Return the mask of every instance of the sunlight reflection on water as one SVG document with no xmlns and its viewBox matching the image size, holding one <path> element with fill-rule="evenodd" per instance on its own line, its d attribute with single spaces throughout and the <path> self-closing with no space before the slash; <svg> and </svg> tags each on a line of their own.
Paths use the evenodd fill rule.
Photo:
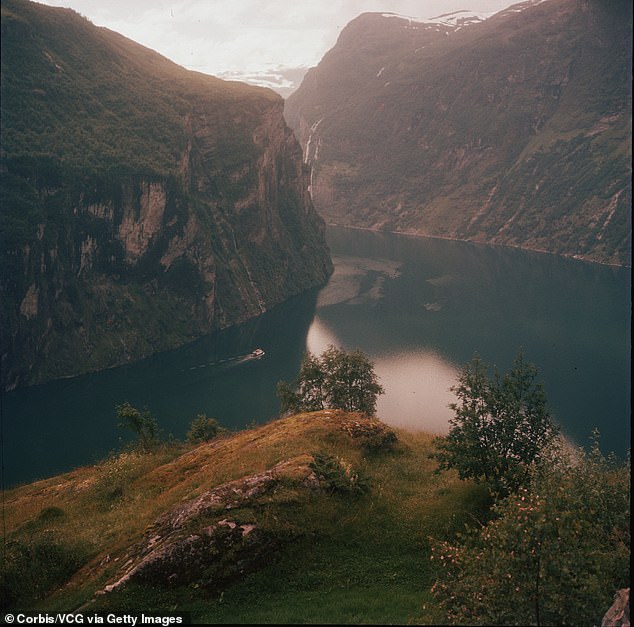
<svg viewBox="0 0 634 627">
<path fill-rule="evenodd" d="M 380 357 L 375 360 L 375 370 L 385 390 L 385 394 L 380 397 L 377 404 L 377 416 L 392 426 L 413 429 L 421 429 L 438 434 L 447 433 L 449 419 L 454 415 L 448 405 L 457 399 L 449 389 L 456 381 L 458 372 L 455 367 L 432 352 L 422 351 L 402 353 L 392 356 Z"/>
<path fill-rule="evenodd" d="M 420 429 L 439 434 L 447 433 L 449 420 L 454 413 L 448 407 L 450 403 L 455 401 L 455 395 L 448 389 L 456 383 L 458 371 L 456 367 L 432 351 L 416 350 L 395 354 L 370 356 L 375 365 L 375 371 L 386 393 L 379 397 L 377 405 L 377 416 L 386 423 L 398 428 Z M 334 332 L 317 316 L 310 328 L 307 339 L 307 350 L 319 356 L 330 345 L 339 346 L 343 344 Z"/>
</svg>

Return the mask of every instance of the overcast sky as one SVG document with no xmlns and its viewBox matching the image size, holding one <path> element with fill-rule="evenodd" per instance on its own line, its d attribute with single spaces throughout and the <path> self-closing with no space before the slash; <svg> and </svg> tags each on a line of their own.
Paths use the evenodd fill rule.
<svg viewBox="0 0 634 627">
<path fill-rule="evenodd" d="M 289 69 L 314 66 L 334 44 L 341 30 L 351 19 L 366 11 L 391 12 L 412 17 L 428 18 L 456 10 L 467 9 L 480 13 L 493 13 L 513 4 L 518 0 L 236 0 L 43 0 L 44 4 L 72 8 L 99 26 L 104 26 L 159 52 L 179 64 L 191 69 L 214 75 L 250 78 L 265 73 L 293 76 Z"/>
</svg>

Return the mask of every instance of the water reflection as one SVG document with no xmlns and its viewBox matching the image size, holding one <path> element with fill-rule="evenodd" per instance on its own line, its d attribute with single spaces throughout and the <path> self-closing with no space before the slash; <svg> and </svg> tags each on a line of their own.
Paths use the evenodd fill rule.
<svg viewBox="0 0 634 627">
<path fill-rule="evenodd" d="M 383 420 L 397 427 L 412 429 L 421 429 L 438 434 L 445 434 L 448 429 L 448 423 L 453 414 L 448 405 L 456 400 L 454 395 L 448 389 L 456 383 L 457 370 L 455 366 L 431 351 L 413 351 L 392 356 L 380 357 L 376 363 L 376 371 L 385 390 L 385 395 L 381 396 L 377 404 L 377 412 Z"/>
<path fill-rule="evenodd" d="M 379 417 L 392 424 L 445 431 L 451 414 L 446 405 L 453 400 L 448 388 L 455 383 L 459 368 L 477 354 L 503 371 L 509 368 L 520 347 L 527 358 L 538 366 L 554 416 L 569 437 L 579 444 L 586 444 L 594 427 L 601 430 L 603 449 L 625 454 L 630 432 L 630 270 L 596 265 L 531 252 L 338 228 L 329 230 L 329 241 L 337 269 L 332 282 L 318 297 L 316 318 L 308 334 L 307 346 L 315 354 L 332 344 L 365 351 L 375 363 L 387 393 L 378 400 Z"/>
</svg>

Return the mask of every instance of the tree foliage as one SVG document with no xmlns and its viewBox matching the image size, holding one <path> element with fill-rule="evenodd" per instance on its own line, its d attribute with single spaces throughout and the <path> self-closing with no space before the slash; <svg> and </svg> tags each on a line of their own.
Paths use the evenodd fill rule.
<svg viewBox="0 0 634 627">
<path fill-rule="evenodd" d="M 358 350 L 349 353 L 342 349 L 330 346 L 319 358 L 308 352 L 303 359 L 299 374 L 293 384 L 282 381 L 278 382 L 277 391 L 283 413 L 306 411 L 316 411 L 327 408 L 339 409 L 349 412 L 361 412 L 371 416 L 375 414 L 377 397 L 384 392 L 374 371 L 374 367 L 365 354 Z"/>
<path fill-rule="evenodd" d="M 519 488 L 527 479 L 530 465 L 539 460 L 541 450 L 553 441 L 558 431 L 551 418 L 542 385 L 536 381 L 537 371 L 535 366 L 524 361 L 521 350 L 509 371 L 503 375 L 496 371 L 490 376 L 488 367 L 476 356 L 461 372 L 458 385 L 452 388 L 459 401 L 450 405 L 456 414 L 450 421 L 451 426 L 448 436 L 437 440 L 437 457 L 440 469 L 456 468 L 461 478 L 488 482 L 496 494 L 506 494 Z"/>
<path fill-rule="evenodd" d="M 532 473 L 530 484 L 493 506 L 494 519 L 483 527 L 469 530 L 454 542 L 440 541 L 433 546 L 432 557 L 438 564 L 438 578 L 432 590 L 453 624 L 550 625 L 566 625 L 599 624 L 616 590 L 629 585 L 630 537 L 630 466 L 604 458 L 596 444 L 589 453 L 582 450 L 567 452 L 560 446 L 552 448 L 557 452 L 548 462 L 542 462 Z"/>
<path fill-rule="evenodd" d="M 188 441 L 193 444 L 199 444 L 213 439 L 225 430 L 216 419 L 207 417 L 206 414 L 198 414 L 191 424 L 187 436 Z"/>
<path fill-rule="evenodd" d="M 159 444 L 159 428 L 156 420 L 147 409 L 139 410 L 133 406 L 128 401 L 115 407 L 117 415 L 120 420 L 119 427 L 131 430 L 137 438 L 137 447 L 140 452 L 149 452 Z"/>
</svg>

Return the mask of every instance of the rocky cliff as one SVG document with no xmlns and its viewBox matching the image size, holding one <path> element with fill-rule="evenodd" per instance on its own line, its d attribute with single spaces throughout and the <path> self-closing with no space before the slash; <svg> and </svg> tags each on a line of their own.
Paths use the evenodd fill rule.
<svg viewBox="0 0 634 627">
<path fill-rule="evenodd" d="M 21 0 L 2 0 L 2 190 L 0 290 L 2 373 L 4 386 L 30 384 L 116 365 L 183 344 L 213 330 L 237 324 L 306 289 L 325 282 L 332 268 L 324 238 L 323 222 L 315 213 L 307 190 L 309 182 L 300 147 L 284 120 L 282 99 L 273 92 L 186 71 L 153 52 L 110 31 L 96 27 L 70 10 L 50 8 Z"/>
<path fill-rule="evenodd" d="M 286 117 L 303 144 L 306 162 L 312 167 L 312 192 L 316 207 L 328 222 L 536 249 L 608 263 L 631 265 L 631 71 L 632 15 L 630 3 L 580 0 L 551 0 L 518 4 L 483 21 L 443 17 L 427 23 L 388 14 L 363 14 L 346 26 L 334 48 L 306 76 L 300 88 L 286 100 Z"/>
</svg>

